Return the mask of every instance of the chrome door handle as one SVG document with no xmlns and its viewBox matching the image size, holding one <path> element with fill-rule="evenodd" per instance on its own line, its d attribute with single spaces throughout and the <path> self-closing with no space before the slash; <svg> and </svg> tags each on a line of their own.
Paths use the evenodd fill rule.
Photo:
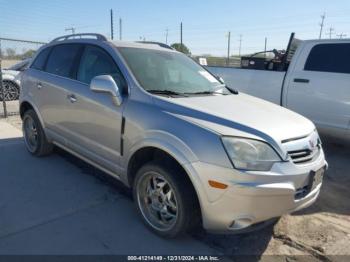
<svg viewBox="0 0 350 262">
<path fill-rule="evenodd" d="M 76 96 L 73 94 L 68 95 L 67 97 L 70 101 L 71 103 L 75 103 L 77 100 Z"/>
<path fill-rule="evenodd" d="M 42 83 L 38 82 L 37 84 L 37 88 L 40 89 L 43 87 Z"/>
</svg>

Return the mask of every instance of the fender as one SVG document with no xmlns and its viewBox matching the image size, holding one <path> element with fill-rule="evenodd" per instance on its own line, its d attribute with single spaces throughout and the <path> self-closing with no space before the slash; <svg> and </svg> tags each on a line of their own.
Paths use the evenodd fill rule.
<svg viewBox="0 0 350 262">
<path fill-rule="evenodd" d="M 177 137 L 170 133 L 158 130 L 149 130 L 144 133 L 144 136 L 138 138 L 127 151 L 126 159 L 127 159 L 126 163 L 130 163 L 129 162 L 134 153 L 143 148 L 148 147 L 154 147 L 160 149 L 164 151 L 170 155 L 175 159 L 182 165 L 192 162 L 198 161 L 198 159 L 192 150 L 181 140 Z"/>
</svg>

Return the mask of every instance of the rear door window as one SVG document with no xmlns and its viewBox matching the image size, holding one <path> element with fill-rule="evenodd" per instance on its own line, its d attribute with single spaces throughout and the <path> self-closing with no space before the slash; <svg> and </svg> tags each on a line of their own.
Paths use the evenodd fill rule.
<svg viewBox="0 0 350 262">
<path fill-rule="evenodd" d="M 47 72 L 60 76 L 70 78 L 75 78 L 74 73 L 74 66 L 76 62 L 79 57 L 82 46 L 78 44 L 64 44 L 62 45 L 54 46 L 47 62 L 46 69 Z"/>
<path fill-rule="evenodd" d="M 327 72 L 338 73 L 343 73 L 350 74 L 350 63 L 347 61 L 350 56 L 350 43 L 340 43 L 338 44 L 321 44 L 314 46 L 311 50 L 308 58 L 305 65 L 304 70 L 309 71 Z"/>
</svg>

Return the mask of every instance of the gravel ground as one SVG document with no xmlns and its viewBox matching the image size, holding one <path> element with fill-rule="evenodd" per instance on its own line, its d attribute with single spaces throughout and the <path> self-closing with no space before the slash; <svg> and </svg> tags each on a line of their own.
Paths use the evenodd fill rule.
<svg viewBox="0 0 350 262">
<path fill-rule="evenodd" d="M 2 67 L 4 69 L 9 67 L 21 61 L 19 60 L 2 60 L 1 68 Z"/>
<path fill-rule="evenodd" d="M 274 258 L 281 261 L 281 257 L 275 256 L 273 257 L 261 255 L 283 255 L 283 262 L 287 256 L 287 261 L 296 260 L 316 260 L 331 261 L 335 260 L 346 261 L 346 257 L 342 257 L 338 255 L 350 255 L 350 206 L 349 202 L 350 196 L 350 176 L 349 172 L 350 168 L 350 146 L 338 144 L 327 140 L 323 140 L 324 147 L 329 165 L 329 169 L 325 177 L 321 194 L 317 202 L 309 208 L 293 214 L 283 216 L 274 224 L 259 231 L 247 234 L 235 235 L 214 235 L 208 234 L 200 230 L 191 234 L 192 237 L 221 252 L 228 255 L 253 255 L 263 260 Z M 91 174 L 96 175 L 105 181 L 111 181 L 104 174 L 85 163 L 68 154 L 58 150 L 58 153 L 69 162 L 73 163 L 86 172 Z M 13 116 L 5 120 L 19 129 L 21 128 L 21 121 L 18 116 Z M 128 194 L 127 190 L 116 182 L 109 185 L 119 192 L 122 191 Z"/>
</svg>

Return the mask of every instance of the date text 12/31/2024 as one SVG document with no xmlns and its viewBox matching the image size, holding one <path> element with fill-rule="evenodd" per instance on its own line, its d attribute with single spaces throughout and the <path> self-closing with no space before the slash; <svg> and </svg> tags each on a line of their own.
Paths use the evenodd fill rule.
<svg viewBox="0 0 350 262">
<path fill-rule="evenodd" d="M 157 255 L 155 256 L 129 256 L 127 257 L 128 261 L 220 261 L 220 257 L 216 256 L 209 256 L 205 255 L 201 256 L 202 255 L 196 256 L 173 256 L 171 255 L 167 256 Z"/>
</svg>

